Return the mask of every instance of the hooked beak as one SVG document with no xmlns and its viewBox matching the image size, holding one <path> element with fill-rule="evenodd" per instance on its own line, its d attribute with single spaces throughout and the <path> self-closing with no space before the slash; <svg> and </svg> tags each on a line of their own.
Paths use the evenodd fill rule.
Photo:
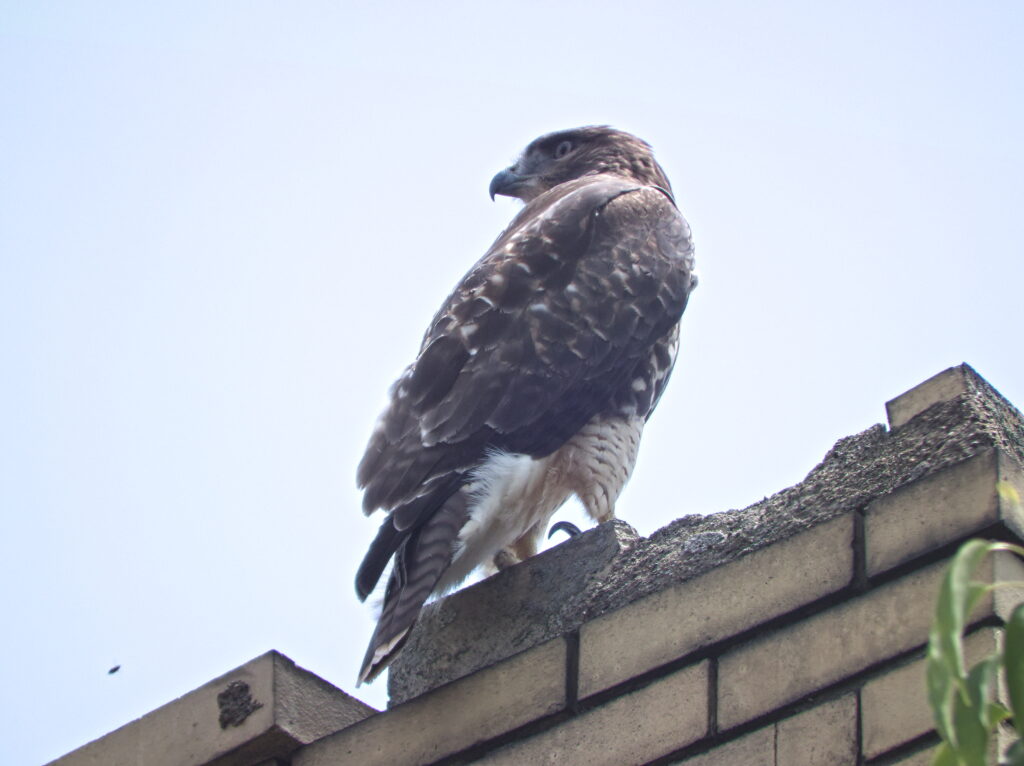
<svg viewBox="0 0 1024 766">
<path fill-rule="evenodd" d="M 518 191 L 529 184 L 529 179 L 518 174 L 511 168 L 506 168 L 495 175 L 491 181 L 489 187 L 489 194 L 493 202 L 496 195 L 519 197 Z"/>
</svg>

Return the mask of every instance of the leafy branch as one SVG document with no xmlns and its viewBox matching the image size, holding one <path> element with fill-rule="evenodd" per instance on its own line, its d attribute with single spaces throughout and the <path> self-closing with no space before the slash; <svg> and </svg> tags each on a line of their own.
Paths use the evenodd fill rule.
<svg viewBox="0 0 1024 766">
<path fill-rule="evenodd" d="M 1012 721 L 1019 738 L 1006 752 L 1008 766 L 1024 766 L 1024 742 L 1019 737 L 1024 719 L 1024 604 L 1016 606 L 1006 624 L 1003 647 L 980 661 L 968 670 L 965 663 L 963 637 L 970 614 L 984 596 L 1007 583 L 983 583 L 971 578 L 985 556 L 998 551 L 1008 551 L 1024 557 L 1024 548 L 1009 543 L 969 540 L 958 550 L 947 570 L 940 590 L 934 621 L 930 630 L 927 657 L 927 678 L 928 696 L 937 731 L 942 739 L 933 761 L 933 766 L 985 766 L 991 738 L 1003 721 Z M 1008 696 L 1008 707 L 993 700 L 1000 671 L 1005 673 Z M 1020 499 L 1014 488 L 1001 481 L 997 488 L 1004 499 L 1019 504 Z"/>
</svg>

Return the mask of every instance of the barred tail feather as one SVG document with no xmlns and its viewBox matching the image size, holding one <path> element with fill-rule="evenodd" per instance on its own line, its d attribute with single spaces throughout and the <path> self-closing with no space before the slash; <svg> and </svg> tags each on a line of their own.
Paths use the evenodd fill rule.
<svg viewBox="0 0 1024 766">
<path fill-rule="evenodd" d="M 404 542 L 398 550 L 385 594 L 383 608 L 360 670 L 357 684 L 371 681 L 387 666 L 401 648 L 415 623 L 424 604 L 433 591 L 443 573 L 451 563 L 459 532 L 467 519 L 467 500 L 465 492 L 455 492 L 436 514 Z"/>
</svg>

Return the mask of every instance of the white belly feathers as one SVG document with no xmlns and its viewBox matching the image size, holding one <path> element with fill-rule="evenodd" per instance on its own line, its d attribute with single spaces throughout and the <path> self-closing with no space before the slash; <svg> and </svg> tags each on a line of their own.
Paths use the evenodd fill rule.
<svg viewBox="0 0 1024 766">
<path fill-rule="evenodd" d="M 604 416 L 594 418 L 573 438 L 551 455 L 536 459 L 527 455 L 493 451 L 475 471 L 471 482 L 462 490 L 469 495 L 469 519 L 459 533 L 452 563 L 443 576 L 435 592 L 444 592 L 457 585 L 478 566 L 490 563 L 499 552 L 526 538 L 540 539 L 554 513 L 573 494 L 578 496 L 590 516 L 600 523 L 614 518 L 614 505 L 635 464 L 644 421 L 641 417 Z"/>
</svg>

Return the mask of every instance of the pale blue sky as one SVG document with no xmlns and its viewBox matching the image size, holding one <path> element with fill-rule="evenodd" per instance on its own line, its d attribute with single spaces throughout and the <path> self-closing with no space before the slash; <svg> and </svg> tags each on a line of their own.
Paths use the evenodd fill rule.
<svg viewBox="0 0 1024 766">
<path fill-rule="evenodd" d="M 272 647 L 349 691 L 373 624 L 353 595 L 352 575 L 377 523 L 360 514 L 353 472 L 389 384 L 413 354 L 436 306 L 514 213 L 516 202 L 486 198 L 488 179 L 540 132 L 607 122 L 651 141 L 693 226 L 702 281 L 684 320 L 683 346 L 672 384 L 646 434 L 635 477 L 620 501 L 619 515 L 647 534 L 681 515 L 739 508 L 799 480 L 837 439 L 884 420 L 883 402 L 952 364 L 967 360 L 1018 405 L 1024 404 L 1021 223 L 1024 218 L 1024 5 L 1014 2 L 725 2 L 421 3 L 287 2 L 2 2 L 0 8 L 0 557 L 4 683 L 0 710 L 0 763 L 40 763 L 75 748 Z M 357 695 L 381 707 L 385 685 L 380 681 Z"/>
</svg>

